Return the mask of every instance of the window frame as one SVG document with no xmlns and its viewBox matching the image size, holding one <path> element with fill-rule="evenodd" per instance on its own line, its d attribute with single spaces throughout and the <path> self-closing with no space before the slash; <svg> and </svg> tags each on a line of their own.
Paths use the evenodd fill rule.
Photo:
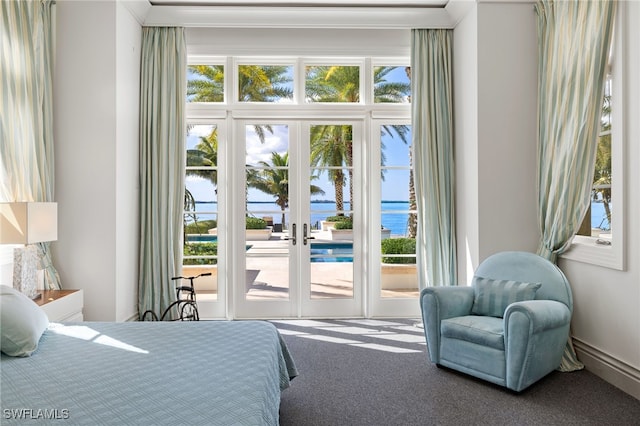
<svg viewBox="0 0 640 426">
<path fill-rule="evenodd" d="M 627 122 L 626 114 L 629 97 L 624 88 L 629 74 L 625 70 L 626 64 L 625 57 L 626 47 L 624 37 L 626 30 L 623 17 L 625 16 L 624 4 L 619 4 L 614 27 L 612 57 L 610 61 L 612 72 L 611 139 L 612 149 L 612 198 L 614 206 L 611 213 L 611 245 L 597 244 L 598 237 L 576 235 L 573 239 L 570 248 L 559 257 L 563 259 L 571 260 L 618 270 L 625 270 L 624 252 L 625 242 L 625 198 L 624 162 L 626 147 L 625 123 Z"/>
<path fill-rule="evenodd" d="M 238 138 L 236 124 L 243 120 L 283 120 L 348 121 L 355 120 L 363 123 L 363 141 L 368 141 L 372 121 L 411 123 L 411 103 L 374 103 L 373 64 L 404 66 L 410 66 L 410 57 L 401 54 L 397 57 L 368 55 L 364 56 L 352 55 L 341 57 L 320 55 L 316 56 L 302 55 L 298 56 L 273 54 L 263 56 L 247 55 L 188 55 L 187 61 L 189 65 L 209 64 L 216 65 L 225 64 L 225 103 L 210 103 L 186 102 L 186 121 L 190 124 L 209 124 L 218 123 L 219 139 L 223 133 L 227 143 L 220 146 L 218 157 L 223 163 L 218 166 L 219 178 L 218 189 L 218 224 L 229 232 L 230 222 L 240 211 L 226 190 L 237 184 L 229 168 L 233 162 L 234 154 L 233 141 Z M 242 102 L 238 101 L 238 65 L 287 65 L 294 64 L 294 91 L 293 102 L 282 103 Z M 360 70 L 360 101 L 356 103 L 307 103 L 305 99 L 305 70 L 307 65 L 327 65 L 358 66 Z M 225 238 L 219 239 L 218 260 L 218 296 L 216 301 L 205 306 L 207 317 L 235 316 L 234 290 L 231 283 L 239 266 L 233 263 L 237 255 L 234 251 L 233 235 L 227 233 Z M 415 299 L 404 299 L 394 300 L 390 298 L 383 303 L 377 302 L 374 307 L 363 302 L 363 313 L 380 311 L 382 305 L 390 305 L 383 312 L 407 312 L 407 305 L 415 306 Z M 382 208 L 375 209 L 364 194 L 363 207 L 363 224 L 375 213 L 379 222 Z M 360 271 L 365 282 L 375 279 L 378 269 Z M 363 173 L 370 177 L 369 166 L 364 166 Z M 370 161 L 369 155 L 363 154 L 361 161 Z M 380 262 L 382 257 L 378 252 L 375 261 Z M 380 233 L 373 233 L 380 239 Z"/>
</svg>

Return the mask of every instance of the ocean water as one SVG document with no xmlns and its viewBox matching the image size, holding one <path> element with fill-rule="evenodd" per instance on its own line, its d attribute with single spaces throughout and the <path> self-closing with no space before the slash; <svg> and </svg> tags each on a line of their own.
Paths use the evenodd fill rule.
<svg viewBox="0 0 640 426">
<path fill-rule="evenodd" d="M 407 234 L 408 208 L 408 202 L 383 202 L 381 221 L 383 227 L 391 230 L 391 234 L 395 236 L 403 236 Z M 282 215 L 280 207 L 274 203 L 262 202 L 249 202 L 247 206 L 249 212 L 257 217 L 269 216 L 273 217 L 274 224 L 278 224 L 282 222 Z M 336 215 L 336 210 L 335 203 L 329 202 L 313 202 L 311 205 L 311 212 L 310 223 L 312 228 L 317 229 L 321 228 L 321 221 L 330 216 Z M 216 211 L 217 207 L 215 203 L 200 202 L 196 204 L 196 212 L 205 212 Z M 344 207 L 347 215 L 350 207 L 347 201 Z M 288 215 L 285 215 L 285 221 L 288 221 Z"/>
<path fill-rule="evenodd" d="M 405 236 L 407 233 L 408 215 L 409 203 L 400 201 L 382 201 L 382 208 L 381 221 L 383 228 L 390 229 L 393 236 Z M 274 203 L 262 202 L 249 202 L 247 206 L 249 212 L 257 217 L 268 216 L 272 216 L 275 224 L 281 223 L 281 208 Z M 328 216 L 335 215 L 335 203 L 329 202 L 313 202 L 311 205 L 311 215 L 310 222 L 312 228 L 319 229 L 321 221 Z M 604 204 L 600 202 L 593 202 L 591 206 L 591 222 L 593 228 L 609 229 L 609 224 L 606 218 Z M 196 207 L 196 212 L 208 212 L 217 210 L 216 203 L 197 202 Z M 349 203 L 345 202 L 345 210 L 349 210 Z M 288 221 L 288 215 L 285 215 L 285 221 Z"/>
</svg>

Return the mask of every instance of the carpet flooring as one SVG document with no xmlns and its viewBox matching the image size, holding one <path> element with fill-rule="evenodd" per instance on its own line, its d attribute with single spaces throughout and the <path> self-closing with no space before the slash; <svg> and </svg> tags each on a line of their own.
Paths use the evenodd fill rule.
<svg viewBox="0 0 640 426">
<path fill-rule="evenodd" d="M 295 320 L 273 321 L 283 336 L 295 361 L 300 374 L 281 395 L 280 424 L 284 426 L 326 426 L 456 425 L 593 425 L 640 426 L 640 401 L 625 393 L 585 370 L 571 373 L 553 372 L 518 395 L 498 386 L 443 368 L 438 368 L 429 361 L 422 329 L 416 326 L 420 320 L 392 319 L 388 320 Z"/>
</svg>

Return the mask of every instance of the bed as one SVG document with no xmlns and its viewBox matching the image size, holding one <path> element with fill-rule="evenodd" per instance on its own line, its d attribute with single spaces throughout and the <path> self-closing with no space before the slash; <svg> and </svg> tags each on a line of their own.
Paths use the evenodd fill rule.
<svg viewBox="0 0 640 426">
<path fill-rule="evenodd" d="M 278 425 L 280 394 L 298 373 L 286 345 L 273 325 L 263 321 L 217 321 L 179 322 L 77 323 L 49 324 L 43 332 L 30 356 L 9 356 L 4 353 L 10 345 L 3 339 L 1 366 L 1 394 L 2 424 L 32 423 L 43 424 L 44 419 L 58 424 L 125 425 L 135 424 L 244 425 Z M 7 312 L 2 311 L 4 333 Z"/>
</svg>

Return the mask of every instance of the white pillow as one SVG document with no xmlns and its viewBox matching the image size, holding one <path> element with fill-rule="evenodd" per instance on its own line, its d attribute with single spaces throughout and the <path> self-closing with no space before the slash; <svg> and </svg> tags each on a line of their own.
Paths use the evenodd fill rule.
<svg viewBox="0 0 640 426">
<path fill-rule="evenodd" d="M 45 312 L 33 301 L 25 295 L 11 287 L 0 285 L 0 332 L 1 336 L 0 345 L 0 350 L 7 355 L 12 356 L 29 356 L 37 349 L 40 338 L 49 325 L 49 321 Z"/>
</svg>

